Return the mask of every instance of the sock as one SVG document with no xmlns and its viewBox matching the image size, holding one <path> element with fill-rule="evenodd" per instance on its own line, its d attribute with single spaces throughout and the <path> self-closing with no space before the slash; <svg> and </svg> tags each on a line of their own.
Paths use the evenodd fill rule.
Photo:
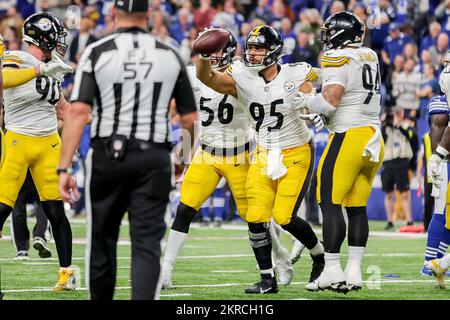
<svg viewBox="0 0 450 320">
<path fill-rule="evenodd" d="M 425 261 L 436 259 L 438 254 L 439 246 L 443 232 L 445 224 L 445 215 L 436 213 L 433 215 L 430 223 L 428 229 L 427 243 L 425 257 Z"/>
<path fill-rule="evenodd" d="M 450 243 L 450 230 L 448 229 L 444 226 L 443 233 L 442 231 L 441 241 L 439 245 L 439 249 L 437 253 L 437 257 L 441 259 L 444 255 Z"/>
<path fill-rule="evenodd" d="M 351 262 L 361 264 L 361 262 L 363 258 L 365 250 L 365 247 L 349 246 L 348 247 L 348 261 Z"/>
<path fill-rule="evenodd" d="M 250 244 L 251 244 L 259 268 L 262 276 L 264 274 L 274 276 L 274 272 L 273 267 L 271 254 L 272 248 L 269 226 L 268 223 L 248 223 Z"/>
<path fill-rule="evenodd" d="M 324 249 L 323 245 L 319 240 L 318 242 L 314 248 L 310 249 L 310 253 L 312 256 L 316 256 L 323 255 L 324 253 Z"/>
<path fill-rule="evenodd" d="M 325 252 L 325 268 L 329 269 L 332 268 L 337 267 L 341 268 L 340 262 L 340 258 L 341 254 L 339 253 L 331 253 Z"/>
<path fill-rule="evenodd" d="M 275 229 L 276 228 L 275 223 L 271 221 L 270 226 L 270 233 L 272 244 L 272 251 L 277 259 L 282 258 L 284 254 L 286 251 L 282 249 L 285 249 L 281 244 L 278 236 Z"/>
<path fill-rule="evenodd" d="M 282 228 L 290 233 L 310 250 L 314 248 L 318 244 L 318 239 L 310 225 L 307 222 L 296 215 L 294 215 L 289 223 L 281 226 Z"/>
<path fill-rule="evenodd" d="M 367 215 L 365 205 L 360 207 L 346 207 L 347 214 L 348 218 L 348 245 L 356 247 L 365 247 L 367 243 L 369 232 L 369 227 Z"/>
<path fill-rule="evenodd" d="M 163 268 L 170 267 L 168 268 L 173 269 L 173 266 L 188 236 L 189 234 L 177 231 L 171 229 L 168 236 L 167 245 L 163 261 Z"/>
</svg>

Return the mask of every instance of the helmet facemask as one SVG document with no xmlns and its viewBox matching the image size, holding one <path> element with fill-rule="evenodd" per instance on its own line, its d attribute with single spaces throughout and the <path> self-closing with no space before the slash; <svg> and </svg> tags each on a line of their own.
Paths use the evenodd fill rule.
<svg viewBox="0 0 450 320">
<path fill-rule="evenodd" d="M 244 61 L 246 66 L 257 72 L 261 71 L 274 64 L 278 61 L 281 56 L 282 46 L 273 44 L 269 46 L 261 43 L 265 43 L 264 37 L 260 35 L 256 37 L 254 36 L 247 40 L 244 55 Z M 249 54 L 249 45 L 265 48 L 267 50 L 265 54 Z M 258 64 L 254 64 L 250 62 L 250 56 L 259 56 L 263 57 L 262 61 Z M 256 38 L 253 41 L 252 38 Z"/>
</svg>

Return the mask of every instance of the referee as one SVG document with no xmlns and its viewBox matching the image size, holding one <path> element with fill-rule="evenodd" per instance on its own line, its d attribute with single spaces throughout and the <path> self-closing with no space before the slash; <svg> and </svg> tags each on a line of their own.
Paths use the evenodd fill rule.
<svg viewBox="0 0 450 320">
<path fill-rule="evenodd" d="M 161 242 L 166 228 L 164 218 L 171 188 L 171 166 L 169 144 L 171 133 L 169 106 L 172 96 L 176 102 L 183 126 L 193 136 L 193 125 L 197 115 L 193 93 L 184 65 L 178 53 L 172 48 L 162 43 L 147 32 L 149 3 L 142 0 L 116 0 L 112 13 L 115 18 L 116 32 L 88 46 L 80 60 L 75 78 L 71 107 L 68 113 L 62 135 L 62 150 L 58 169 L 61 195 L 66 202 L 73 202 L 78 195 L 74 179 L 70 175 L 70 165 L 92 106 L 93 112 L 91 148 L 86 159 L 86 204 L 88 215 L 88 251 L 86 264 L 88 289 L 92 300 L 109 300 L 113 298 L 116 276 L 116 253 L 120 224 L 125 212 L 128 212 L 132 250 L 131 275 L 132 299 L 159 299 L 158 282 L 160 271 Z"/>
</svg>

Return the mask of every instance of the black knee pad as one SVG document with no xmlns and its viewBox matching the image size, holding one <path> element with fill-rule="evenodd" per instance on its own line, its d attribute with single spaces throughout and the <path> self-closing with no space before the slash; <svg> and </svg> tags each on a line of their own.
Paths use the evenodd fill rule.
<svg viewBox="0 0 450 320">
<path fill-rule="evenodd" d="M 252 248 L 259 248 L 267 245 L 271 243 L 270 231 L 269 227 L 270 227 L 269 223 L 248 223 L 249 232 L 248 230 L 248 232 L 250 241 Z"/>
<path fill-rule="evenodd" d="M 195 216 L 197 211 L 193 208 L 186 205 L 180 202 L 179 207 L 178 205 L 176 216 L 172 225 L 171 229 L 175 231 L 186 233 L 188 233 L 190 225 Z"/>
</svg>

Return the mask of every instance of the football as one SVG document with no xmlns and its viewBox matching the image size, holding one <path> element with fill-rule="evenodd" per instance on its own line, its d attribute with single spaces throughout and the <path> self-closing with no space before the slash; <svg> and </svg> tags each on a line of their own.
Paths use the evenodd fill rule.
<svg viewBox="0 0 450 320">
<path fill-rule="evenodd" d="M 210 28 L 201 33 L 195 41 L 193 45 L 193 50 L 201 54 L 209 55 L 219 51 L 226 45 L 229 39 L 230 33 L 226 30 L 222 28 Z"/>
</svg>

